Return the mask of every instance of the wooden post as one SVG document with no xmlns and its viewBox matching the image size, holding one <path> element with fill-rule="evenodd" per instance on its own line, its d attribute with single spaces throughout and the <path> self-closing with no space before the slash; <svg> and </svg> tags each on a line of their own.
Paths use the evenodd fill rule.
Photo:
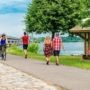
<svg viewBox="0 0 90 90">
<path fill-rule="evenodd" d="M 85 42 L 85 55 L 83 55 L 84 60 L 85 59 L 89 59 L 90 61 L 90 32 L 86 32 L 88 33 L 85 33 L 85 39 L 86 37 Z"/>
<path fill-rule="evenodd" d="M 86 55 L 87 43 L 86 38 L 86 34 L 85 32 L 85 36 L 84 47 L 84 51 L 85 55 Z"/>
<path fill-rule="evenodd" d="M 88 33 L 88 48 L 90 51 L 90 33 Z"/>
</svg>

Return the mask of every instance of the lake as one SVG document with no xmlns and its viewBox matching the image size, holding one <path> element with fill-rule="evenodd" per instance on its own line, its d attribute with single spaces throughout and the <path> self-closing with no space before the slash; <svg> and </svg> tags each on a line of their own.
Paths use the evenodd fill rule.
<svg viewBox="0 0 90 90">
<path fill-rule="evenodd" d="M 61 50 L 60 54 L 63 55 L 79 55 L 84 54 L 84 42 L 67 42 L 63 43 L 64 45 L 64 50 L 61 49 Z M 43 44 L 41 42 L 39 46 L 40 48 L 38 52 L 39 54 L 43 54 Z"/>
</svg>

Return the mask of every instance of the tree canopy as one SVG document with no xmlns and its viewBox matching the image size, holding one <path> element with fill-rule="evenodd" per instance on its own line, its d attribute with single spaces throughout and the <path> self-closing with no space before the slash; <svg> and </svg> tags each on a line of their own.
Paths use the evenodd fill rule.
<svg viewBox="0 0 90 90">
<path fill-rule="evenodd" d="M 84 12 L 86 8 L 84 4 L 84 2 L 81 2 L 84 0 L 32 0 L 32 2 L 33 3 L 29 4 L 26 15 L 25 19 L 26 31 L 29 32 L 33 32 L 40 33 L 45 32 L 43 33 L 50 32 L 52 33 L 52 37 L 54 36 L 55 32 L 68 32 L 69 30 L 70 29 L 79 23 L 82 19 L 84 17 L 83 12 Z"/>
<path fill-rule="evenodd" d="M 85 0 L 84 2 L 86 6 L 86 11 L 85 9 L 84 15 L 86 18 L 86 19 L 82 24 L 83 27 L 90 27 L 90 0 Z"/>
</svg>

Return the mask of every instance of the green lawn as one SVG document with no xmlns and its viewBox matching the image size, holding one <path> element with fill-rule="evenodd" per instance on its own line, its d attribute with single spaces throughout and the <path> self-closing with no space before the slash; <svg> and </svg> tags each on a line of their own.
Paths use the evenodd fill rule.
<svg viewBox="0 0 90 90">
<path fill-rule="evenodd" d="M 90 60 L 84 60 L 83 61 L 82 56 L 76 56 L 64 55 L 60 55 L 60 61 L 59 59 L 60 64 L 63 64 L 64 65 L 76 67 L 86 69 L 90 69 Z M 10 55 L 11 54 L 17 55 L 24 56 L 23 53 L 23 51 L 15 47 L 11 47 L 7 49 L 7 51 Z M 28 53 L 28 57 L 39 60 L 44 61 L 45 61 L 45 57 L 42 55 L 37 54 L 29 52 Z M 55 57 L 52 56 L 51 58 L 51 62 L 55 63 Z"/>
</svg>

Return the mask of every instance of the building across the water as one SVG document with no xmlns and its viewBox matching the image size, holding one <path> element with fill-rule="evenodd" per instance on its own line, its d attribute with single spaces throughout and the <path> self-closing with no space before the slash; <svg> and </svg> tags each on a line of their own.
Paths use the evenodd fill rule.
<svg viewBox="0 0 90 90">
<path fill-rule="evenodd" d="M 22 45 L 22 41 L 21 38 L 19 38 L 11 36 L 6 36 L 7 38 L 8 45 L 16 44 L 17 45 Z M 29 42 L 31 42 L 30 40 Z M 0 34 L 0 36 L 1 36 L 1 35 Z"/>
<path fill-rule="evenodd" d="M 19 38 L 14 37 L 10 36 L 7 36 L 7 40 L 9 45 L 16 44 L 16 45 L 20 45 L 21 43 L 21 39 Z"/>
</svg>

